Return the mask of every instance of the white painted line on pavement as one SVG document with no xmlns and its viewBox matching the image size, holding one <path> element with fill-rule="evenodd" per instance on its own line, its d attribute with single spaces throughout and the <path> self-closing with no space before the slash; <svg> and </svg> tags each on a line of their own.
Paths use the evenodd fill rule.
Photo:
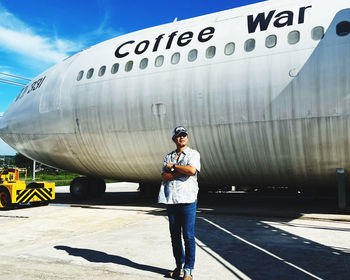
<svg viewBox="0 0 350 280">
<path fill-rule="evenodd" d="M 235 238 L 259 250 L 269 255 L 296 269 L 314 278 L 319 280 L 323 280 L 323 279 L 297 266 L 270 252 L 246 240 L 239 236 L 234 234 L 222 227 L 205 218 L 201 217 L 199 217 L 199 218 L 216 227 L 230 235 Z"/>
<path fill-rule="evenodd" d="M 196 242 L 199 247 L 208 254 L 219 262 L 227 269 L 231 271 L 238 279 L 245 280 L 252 280 L 248 276 L 235 267 L 230 263 L 223 258 L 215 252 L 212 250 L 206 245 L 196 238 Z"/>
</svg>

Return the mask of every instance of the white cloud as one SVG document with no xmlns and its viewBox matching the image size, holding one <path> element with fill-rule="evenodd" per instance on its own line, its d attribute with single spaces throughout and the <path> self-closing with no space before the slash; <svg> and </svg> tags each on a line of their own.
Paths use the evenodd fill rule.
<svg viewBox="0 0 350 280">
<path fill-rule="evenodd" d="M 119 36 L 125 33 L 125 32 L 122 27 L 117 30 L 111 27 L 110 28 L 109 22 L 108 24 L 110 18 L 109 13 L 110 12 L 106 11 L 100 21 L 99 25 L 93 30 L 87 33 L 80 34 L 78 37 L 78 41 L 82 44 L 80 45 L 86 46 L 83 48 L 85 48 L 92 45 L 90 44 L 96 44 L 96 43 L 101 41 L 101 39 L 105 40 L 113 38 L 117 36 Z"/>
<path fill-rule="evenodd" d="M 78 34 L 74 41 L 57 37 L 57 34 L 51 37 L 38 34 L 38 31 L 21 20 L 11 13 L 0 3 L 0 48 L 23 56 L 51 64 L 52 63 L 56 63 L 73 53 L 77 52 L 101 41 L 115 37 L 124 33 L 123 29 L 116 30 L 109 26 L 108 22 L 110 18 L 109 13 L 105 11 L 103 18 L 101 18 L 100 24 L 93 30 L 87 33 Z"/>
<path fill-rule="evenodd" d="M 79 51 L 81 47 L 80 44 L 73 41 L 57 38 L 51 38 L 37 34 L 35 30 L 23 22 L 14 15 L 9 12 L 0 4 L 0 47 L 12 52 L 46 62 L 51 63 L 55 63 L 60 61 L 64 58 L 68 56 L 70 52 L 74 52 Z"/>
<path fill-rule="evenodd" d="M 60 49 L 55 42 L 51 42 L 48 38 L 41 37 L 41 36 L 29 33 L 20 32 L 12 30 L 7 29 L 0 26 L 0 43 L 2 47 L 17 53 L 24 54 L 43 61 L 50 62 L 57 62 L 61 60 L 67 56 L 67 53 L 61 45 Z"/>
</svg>

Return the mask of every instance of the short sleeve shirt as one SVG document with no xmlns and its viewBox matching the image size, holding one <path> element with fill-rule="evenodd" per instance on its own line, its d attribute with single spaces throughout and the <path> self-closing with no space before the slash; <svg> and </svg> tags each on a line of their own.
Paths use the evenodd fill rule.
<svg viewBox="0 0 350 280">
<path fill-rule="evenodd" d="M 195 175 L 190 176 L 186 175 L 182 175 L 170 181 L 162 181 L 158 199 L 158 203 L 170 204 L 174 204 L 191 203 L 196 201 L 198 192 L 198 186 L 197 175 L 200 170 L 200 156 L 199 152 L 191 148 L 187 147 L 180 155 L 177 161 L 175 160 L 176 154 L 176 150 L 168 154 L 165 158 L 163 164 L 162 173 L 164 173 L 166 165 L 170 162 L 177 165 L 190 165 L 196 168 L 197 171 Z"/>
</svg>

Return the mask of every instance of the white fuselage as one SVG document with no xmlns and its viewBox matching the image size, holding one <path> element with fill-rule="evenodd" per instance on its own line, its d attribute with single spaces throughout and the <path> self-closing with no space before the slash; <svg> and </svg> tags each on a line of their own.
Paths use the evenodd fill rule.
<svg viewBox="0 0 350 280">
<path fill-rule="evenodd" d="M 10 146 L 27 156 L 48 165 L 92 176 L 138 182 L 159 182 L 163 157 L 175 147 L 171 140 L 171 130 L 179 124 L 189 129 L 189 145 L 200 152 L 202 168 L 200 179 L 202 184 L 230 185 L 304 185 L 315 184 L 332 185 L 337 168 L 350 169 L 350 34 L 339 34 L 339 23 L 345 31 L 350 20 L 350 3 L 346 0 L 322 1 L 312 0 L 286 1 L 265 2 L 151 28 L 114 38 L 73 55 L 35 78 L 19 95 L 3 116 L 0 127 L 1 136 Z"/>
</svg>

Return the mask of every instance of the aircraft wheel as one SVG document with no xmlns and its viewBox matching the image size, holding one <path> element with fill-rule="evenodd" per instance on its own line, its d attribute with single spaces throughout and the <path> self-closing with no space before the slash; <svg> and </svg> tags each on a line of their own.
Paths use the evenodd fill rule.
<svg viewBox="0 0 350 280">
<path fill-rule="evenodd" d="M 4 209 L 8 209 L 12 207 L 11 199 L 10 195 L 7 189 L 0 189 L 0 208 Z"/>
<path fill-rule="evenodd" d="M 103 179 L 99 178 L 89 178 L 90 186 L 89 198 L 98 198 L 102 196 L 105 193 L 106 189 L 106 185 Z"/>
<path fill-rule="evenodd" d="M 73 198 L 80 200 L 87 199 L 89 192 L 90 185 L 87 177 L 78 177 L 74 179 L 73 179 L 71 183 L 70 184 L 70 192 Z"/>
<path fill-rule="evenodd" d="M 158 186 L 158 184 L 140 183 L 139 186 L 139 191 L 141 196 L 143 197 L 154 198 L 158 198 L 159 191 L 160 187 L 160 183 Z"/>
</svg>

